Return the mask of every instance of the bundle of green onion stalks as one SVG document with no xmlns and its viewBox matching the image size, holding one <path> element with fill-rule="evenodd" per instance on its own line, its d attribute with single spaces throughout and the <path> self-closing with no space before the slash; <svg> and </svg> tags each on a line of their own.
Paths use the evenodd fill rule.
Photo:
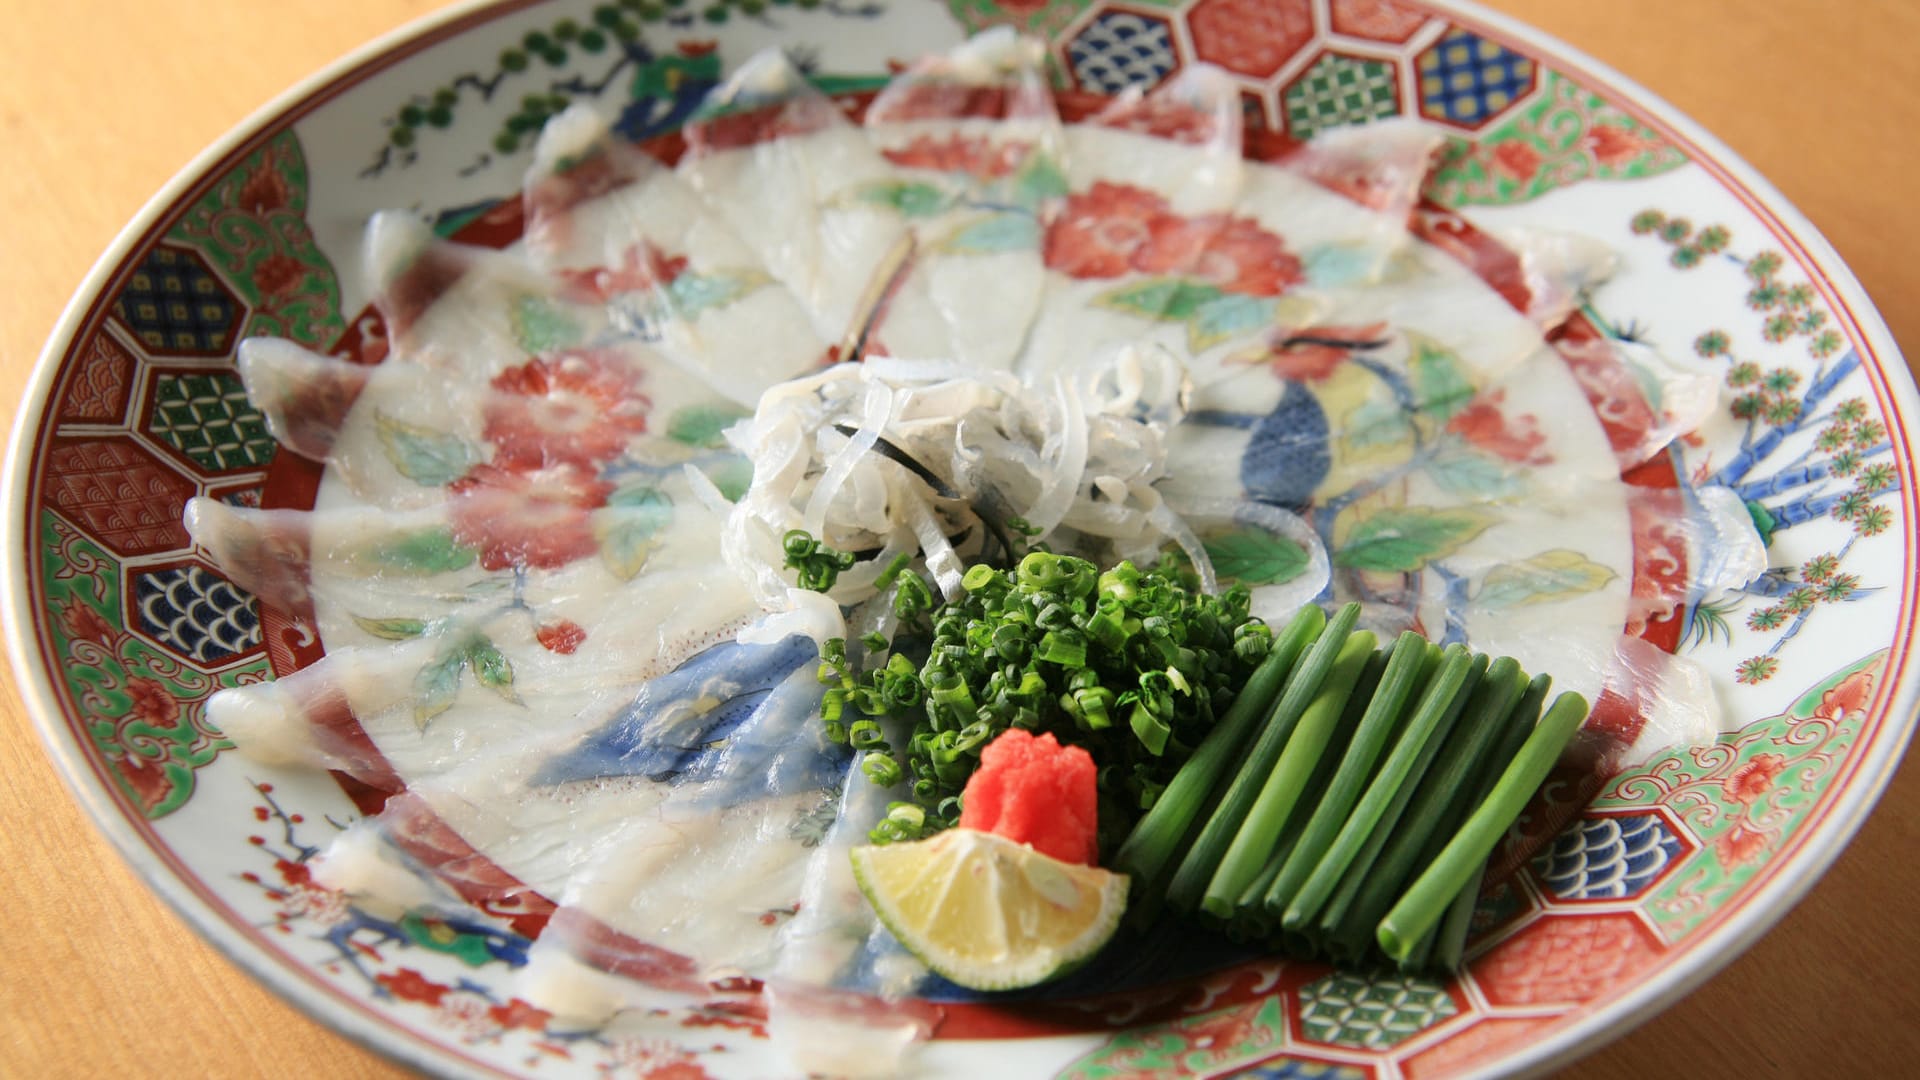
<svg viewBox="0 0 1920 1080">
<path fill-rule="evenodd" d="M 1318 607 L 1305 607 L 1274 637 L 1270 651 L 1226 712 L 1126 837 L 1112 863 L 1133 878 L 1131 919 L 1137 924 L 1153 919 L 1162 905 L 1221 924 L 1230 934 L 1298 956 L 1320 956 L 1348 966 L 1386 959 L 1408 971 L 1459 966 L 1486 862 L 1589 713 L 1578 694 L 1563 694 L 1545 708 L 1550 679 L 1528 676 L 1511 658 L 1490 659 L 1456 644 L 1443 648 L 1410 631 L 1381 650 L 1371 632 L 1354 630 L 1360 607 L 1350 603 L 1329 619 Z"/>
</svg>

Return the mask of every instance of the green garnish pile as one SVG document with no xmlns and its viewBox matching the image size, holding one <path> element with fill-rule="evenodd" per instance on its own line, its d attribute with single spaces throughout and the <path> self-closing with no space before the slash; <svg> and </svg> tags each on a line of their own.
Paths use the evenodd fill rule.
<svg viewBox="0 0 1920 1080">
<path fill-rule="evenodd" d="M 819 675 L 828 688 L 821 709 L 829 737 L 854 747 L 866 776 L 883 786 L 909 785 L 870 836 L 875 843 L 917 839 L 957 824 L 962 790 L 984 746 L 1013 726 L 1087 748 L 1099 766 L 1101 851 L 1110 852 L 1157 799 L 1268 653 L 1273 639 L 1269 627 L 1249 614 L 1249 594 L 1243 587 L 1208 596 L 1187 564 L 1170 557 L 1145 570 L 1125 561 L 1104 572 L 1086 559 L 1033 550 L 1012 571 L 977 564 L 963 575 L 964 595 L 938 607 L 920 576 L 893 566 L 900 587 L 895 603 L 903 623 L 891 641 L 873 634 L 860 643 L 868 655 L 892 648 L 884 663 L 861 672 L 841 638 L 827 642 Z"/>
<path fill-rule="evenodd" d="M 1577 693 L 1546 703 L 1551 680 L 1455 644 L 1443 648 L 1410 631 L 1383 646 L 1358 626 L 1358 603 L 1329 614 L 1308 604 L 1276 632 L 1249 614 L 1247 589 L 1207 596 L 1187 564 L 1171 556 L 1145 571 L 1126 561 L 1103 573 L 1087 560 L 1035 550 L 1010 571 L 977 564 L 963 576 L 964 594 L 942 605 L 902 557 L 881 576 L 902 626 L 892 639 L 869 634 L 852 657 L 843 638 L 827 641 L 818 675 L 828 686 L 820 708 L 829 738 L 854 747 L 865 775 L 882 786 L 910 785 L 869 836 L 876 843 L 916 840 L 957 824 L 962 791 L 984 746 L 1012 726 L 1087 748 L 1099 769 L 1100 862 L 1132 878 L 1129 920 L 1141 926 L 1167 907 L 1296 956 L 1321 956 L 1345 964 L 1392 962 L 1409 971 L 1458 966 L 1488 858 L 1582 725 L 1589 708 Z M 845 558 L 798 532 L 787 537 L 789 563 L 814 587 L 830 587 Z"/>
<path fill-rule="evenodd" d="M 1331 617 L 1308 605 L 1275 635 L 1273 647 L 1231 708 L 1116 852 L 1113 867 L 1132 876 L 1135 924 L 1150 921 L 1162 906 L 1205 918 L 1235 934 L 1301 956 L 1324 956 L 1344 965 L 1390 961 L 1409 971 L 1458 966 L 1488 858 L 1589 714 L 1581 695 L 1565 692 L 1548 707 L 1549 678 L 1528 676 L 1512 658 L 1494 659 L 1458 644 L 1441 647 L 1410 631 L 1382 649 L 1371 632 L 1355 629 L 1360 605 L 1348 604 Z"/>
</svg>

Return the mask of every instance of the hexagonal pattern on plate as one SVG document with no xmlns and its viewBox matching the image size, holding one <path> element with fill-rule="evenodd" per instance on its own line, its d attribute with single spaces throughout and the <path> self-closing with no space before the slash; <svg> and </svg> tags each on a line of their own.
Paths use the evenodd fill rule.
<svg viewBox="0 0 1920 1080">
<path fill-rule="evenodd" d="M 1400 112 L 1396 69 L 1391 62 L 1328 53 L 1315 62 L 1284 90 L 1281 101 L 1289 135 L 1304 140 L 1316 133 L 1335 128 L 1359 125 Z"/>
<path fill-rule="evenodd" d="M 1082 89 L 1112 94 L 1132 85 L 1151 86 L 1159 83 L 1179 67 L 1171 23 L 1166 17 L 1110 8 L 1086 24 L 1065 46 L 1067 64 Z"/>
<path fill-rule="evenodd" d="M 1348 36 L 1403 45 L 1429 18 L 1428 13 L 1396 0 L 1331 0 L 1329 11 L 1332 31 Z"/>
<path fill-rule="evenodd" d="M 128 590 L 132 622 L 152 640 L 190 661 L 203 665 L 223 663 L 257 649 L 263 640 L 254 596 L 196 562 L 136 572 L 131 577 Z"/>
<path fill-rule="evenodd" d="M 222 356 L 231 348 L 244 308 L 200 255 L 191 249 L 161 243 L 150 250 L 131 274 L 115 301 L 114 311 L 151 355 Z"/>
<path fill-rule="evenodd" d="M 64 422 L 100 423 L 117 423 L 124 414 L 134 380 L 136 358 L 105 329 L 97 330 L 71 362 L 59 399 L 58 416 Z"/>
<path fill-rule="evenodd" d="M 1308 1058 L 1288 1054 L 1266 1059 L 1234 1075 L 1240 1080 L 1367 1080 L 1375 1074 L 1369 1069 L 1359 1065 Z"/>
<path fill-rule="evenodd" d="M 1420 53 L 1415 62 L 1423 116 L 1475 129 L 1498 116 L 1532 90 L 1537 76 L 1537 66 L 1533 60 L 1463 29 L 1455 29 Z"/>
<path fill-rule="evenodd" d="M 253 406 L 239 377 L 231 372 L 162 372 L 154 378 L 147 408 L 146 430 L 205 470 L 215 472 L 265 465 L 274 456 L 275 444 L 261 413 Z"/>
<path fill-rule="evenodd" d="M 1516 1018 L 1484 1017 L 1463 1030 L 1454 1030 L 1444 1039 L 1399 1061 L 1402 1074 L 1410 1080 L 1435 1080 L 1473 1075 L 1492 1066 L 1522 1043 L 1539 1037 L 1540 1033 L 1558 1022 L 1558 1016 Z"/>
<path fill-rule="evenodd" d="M 1338 972 L 1306 984 L 1299 989 L 1301 1034 L 1314 1041 L 1377 1050 L 1390 1047 L 1460 1012 L 1443 985 L 1426 979 L 1389 974 L 1375 978 Z"/>
<path fill-rule="evenodd" d="M 51 448 L 43 482 L 50 502 L 91 536 L 123 556 L 145 555 L 187 546 L 189 539 L 181 520 L 182 510 L 197 488 L 192 481 L 155 459 L 148 450 L 123 437 L 58 442 Z"/>
<path fill-rule="evenodd" d="M 1315 34 L 1310 0 L 1201 0 L 1188 11 L 1187 19 L 1196 57 L 1250 78 L 1266 78 L 1278 72 L 1285 63 L 1312 41 Z"/>
<path fill-rule="evenodd" d="M 1535 874 L 1549 892 L 1563 900 L 1613 899 L 1635 896 L 1653 885 L 1682 858 L 1688 847 L 1663 817 L 1653 812 L 1591 816 L 1574 822 L 1534 862 Z"/>
<path fill-rule="evenodd" d="M 1656 959 L 1663 946 L 1635 915 L 1623 911 L 1547 915 L 1533 921 L 1474 961 L 1470 973 L 1492 1005 L 1581 1004 L 1628 980 Z"/>
</svg>

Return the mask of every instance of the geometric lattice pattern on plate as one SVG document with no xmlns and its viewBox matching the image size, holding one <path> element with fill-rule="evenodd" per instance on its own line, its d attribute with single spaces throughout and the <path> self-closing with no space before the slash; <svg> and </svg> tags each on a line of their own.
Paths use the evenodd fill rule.
<svg viewBox="0 0 1920 1080">
<path fill-rule="evenodd" d="M 151 433 L 211 472 L 266 464 L 272 457 L 275 445 L 261 414 L 250 402 L 240 378 L 230 373 L 168 374 L 155 379 L 147 427 Z"/>
<path fill-rule="evenodd" d="M 1587 912 L 1578 916 L 1547 914 L 1483 953 L 1473 967 L 1473 979 L 1493 1005 L 1578 1005 L 1631 978 L 1657 958 L 1663 945 L 1634 914 L 1626 912 Z"/>
<path fill-rule="evenodd" d="M 1391 0 L 1330 0 L 1331 29 L 1336 33 L 1397 44 L 1404 44 L 1429 17 L 1427 13 Z"/>
<path fill-rule="evenodd" d="M 1314 63 L 1283 93 L 1283 105 L 1289 135 L 1302 140 L 1327 129 L 1362 124 L 1399 113 L 1397 78 L 1392 63 L 1328 54 Z"/>
<path fill-rule="evenodd" d="M 223 355 L 230 347 L 242 307 L 197 252 L 162 244 L 155 247 L 130 276 L 115 303 L 114 312 L 134 332 L 147 350 L 156 355 Z"/>
<path fill-rule="evenodd" d="M 1309 0 L 1200 0 L 1188 11 L 1187 22 L 1196 57 L 1255 80 L 1272 76 L 1314 39 L 1314 21 Z"/>
<path fill-rule="evenodd" d="M 1148 87 L 1158 84 L 1177 67 L 1170 22 L 1162 18 L 1124 11 L 1107 11 L 1096 17 L 1066 45 L 1068 63 L 1081 87 L 1091 91 L 1114 93 L 1132 85 Z"/>
<path fill-rule="evenodd" d="M 1479 127 L 1531 91 L 1537 73 L 1534 61 L 1465 30 L 1455 29 L 1420 54 L 1416 61 L 1423 115 L 1469 127 Z"/>
<path fill-rule="evenodd" d="M 1458 1008 L 1442 985 L 1428 980 L 1392 974 L 1375 978 L 1350 974 L 1332 974 L 1307 984 L 1299 990 L 1301 1025 L 1304 1035 L 1316 1041 L 1378 1050 L 1389 1047 L 1458 1013 Z"/>
<path fill-rule="evenodd" d="M 91 535 L 122 555 L 144 555 L 186 546 L 189 539 L 180 519 L 186 502 L 196 491 L 193 482 L 156 461 L 145 449 L 123 438 L 58 443 L 50 452 L 44 482 L 49 500 Z"/>
<path fill-rule="evenodd" d="M 102 328 L 96 332 L 74 362 L 58 409 L 61 420 L 93 423 L 116 422 L 121 419 L 131 390 L 135 360 L 131 353 Z"/>
<path fill-rule="evenodd" d="M 136 616 L 141 628 L 155 641 L 199 664 L 220 663 L 260 646 L 262 634 L 253 596 L 203 567 L 191 564 L 136 574 L 132 582 Z"/>
<path fill-rule="evenodd" d="M 1545 887 L 1562 899 L 1599 899 L 1633 897 L 1653 884 L 1686 851 L 1686 845 L 1659 814 L 1649 813 L 1592 817 L 1574 823 L 1557 838 L 1551 848 L 1536 858 L 1533 867 Z"/>
</svg>

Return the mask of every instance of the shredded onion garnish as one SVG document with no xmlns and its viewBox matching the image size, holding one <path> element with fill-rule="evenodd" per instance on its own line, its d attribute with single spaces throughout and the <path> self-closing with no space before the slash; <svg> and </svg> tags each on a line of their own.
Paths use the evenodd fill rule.
<svg viewBox="0 0 1920 1080">
<path fill-rule="evenodd" d="M 960 593 L 963 568 L 978 562 L 1009 563 L 1018 553 L 1014 533 L 1030 543 L 1109 565 L 1123 559 L 1150 560 L 1171 546 L 1184 553 L 1207 592 L 1217 591 L 1216 576 L 1198 532 L 1162 499 L 1155 485 L 1166 476 L 1165 432 L 1184 416 L 1190 383 L 1180 362 L 1163 349 L 1127 347 L 1093 368 L 1031 384 L 1005 372 L 972 372 L 954 362 L 884 358 L 837 366 L 768 391 L 751 419 L 728 431 L 729 440 L 753 463 L 753 482 L 728 514 L 721 551 L 770 611 L 784 608 L 788 584 L 782 538 L 795 528 L 856 559 L 825 591 L 839 604 L 860 605 L 891 581 L 889 567 L 917 564 L 949 599 Z"/>
</svg>

